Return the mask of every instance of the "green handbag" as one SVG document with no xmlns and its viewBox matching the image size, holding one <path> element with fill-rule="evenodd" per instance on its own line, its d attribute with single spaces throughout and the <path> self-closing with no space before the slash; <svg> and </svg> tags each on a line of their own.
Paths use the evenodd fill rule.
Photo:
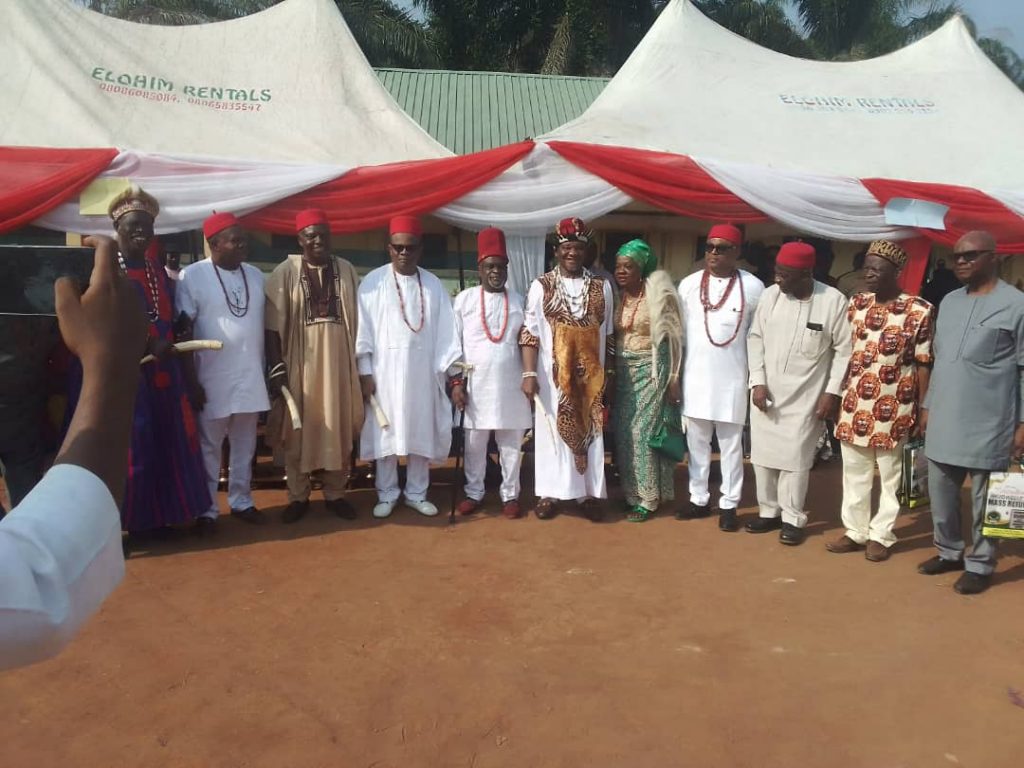
<svg viewBox="0 0 1024 768">
<path fill-rule="evenodd" d="M 684 459 L 687 453 L 687 445 L 686 436 L 683 432 L 679 423 L 664 417 L 661 425 L 647 442 L 649 447 L 664 456 L 673 460 L 678 463 Z"/>
</svg>

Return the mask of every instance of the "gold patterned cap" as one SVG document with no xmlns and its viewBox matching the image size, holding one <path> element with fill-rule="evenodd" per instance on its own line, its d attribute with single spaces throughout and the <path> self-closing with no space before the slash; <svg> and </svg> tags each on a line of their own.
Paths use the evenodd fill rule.
<svg viewBox="0 0 1024 768">
<path fill-rule="evenodd" d="M 115 224 L 123 216 L 132 211 L 144 211 L 154 218 L 159 214 L 160 206 L 156 199 L 133 183 L 129 188 L 115 197 L 108 206 L 108 213 Z"/>
<path fill-rule="evenodd" d="M 893 242 L 885 240 L 876 240 L 870 244 L 866 255 L 873 255 L 884 259 L 895 265 L 897 269 L 901 269 L 906 265 L 908 258 L 907 252 L 899 245 Z"/>
</svg>

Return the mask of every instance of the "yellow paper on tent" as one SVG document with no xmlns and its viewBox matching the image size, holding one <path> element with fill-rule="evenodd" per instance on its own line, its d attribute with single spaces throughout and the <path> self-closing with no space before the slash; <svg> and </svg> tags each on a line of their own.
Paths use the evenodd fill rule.
<svg viewBox="0 0 1024 768">
<path fill-rule="evenodd" d="M 107 216 L 110 202 L 117 196 L 129 188 L 131 181 L 126 178 L 97 178 L 82 191 L 79 198 L 81 215 L 96 215 Z"/>
</svg>

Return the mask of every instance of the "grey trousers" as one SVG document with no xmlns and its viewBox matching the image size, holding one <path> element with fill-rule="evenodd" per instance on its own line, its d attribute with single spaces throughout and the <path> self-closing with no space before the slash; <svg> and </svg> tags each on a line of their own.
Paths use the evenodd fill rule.
<svg viewBox="0 0 1024 768">
<path fill-rule="evenodd" d="M 996 565 L 998 540 L 981 535 L 990 471 L 975 470 L 939 463 L 928 459 L 928 485 L 934 530 L 934 542 L 940 557 L 949 560 L 964 559 L 966 571 L 983 575 L 991 575 Z M 961 519 L 961 490 L 964 480 L 969 474 L 971 481 L 973 551 L 965 557 L 966 544 L 963 537 Z"/>
</svg>

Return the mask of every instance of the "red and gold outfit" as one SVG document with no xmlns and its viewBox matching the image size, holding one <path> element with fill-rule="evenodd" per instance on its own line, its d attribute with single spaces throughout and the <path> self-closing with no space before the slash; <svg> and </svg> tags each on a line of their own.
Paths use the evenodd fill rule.
<svg viewBox="0 0 1024 768">
<path fill-rule="evenodd" d="M 885 304 L 877 303 L 874 293 L 858 293 L 850 300 L 848 318 L 852 327 L 853 350 L 844 380 L 841 410 L 835 433 L 839 440 L 855 446 L 892 450 L 909 435 L 917 420 L 918 402 L 917 365 L 933 363 L 932 346 L 934 310 L 930 303 L 918 297 L 904 294 Z"/>
</svg>

